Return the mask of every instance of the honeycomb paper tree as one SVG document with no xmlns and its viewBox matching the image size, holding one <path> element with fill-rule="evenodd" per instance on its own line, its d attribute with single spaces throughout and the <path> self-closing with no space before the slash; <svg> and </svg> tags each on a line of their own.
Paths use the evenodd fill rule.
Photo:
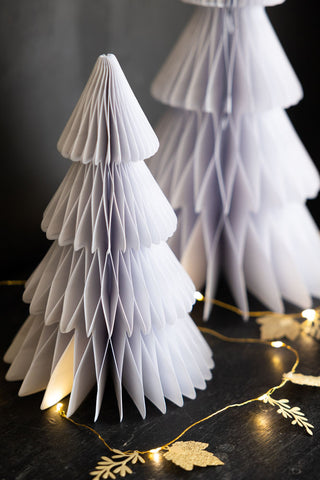
<svg viewBox="0 0 320 480">
<path fill-rule="evenodd" d="M 177 228 L 174 212 L 142 160 L 154 154 L 158 148 L 158 140 L 139 105 L 115 57 L 102 55 L 98 59 L 86 86 L 58 142 L 59 152 L 74 162 L 44 213 L 42 228 L 54 243 L 26 284 L 23 300 L 30 303 L 30 315 L 21 328 L 5 356 L 5 360 L 11 364 L 7 374 L 7 380 L 23 380 L 19 395 L 27 395 L 46 389 L 41 408 L 49 407 L 71 392 L 67 415 L 71 415 L 93 387 L 97 385 L 95 419 L 99 414 L 108 371 L 112 374 L 121 420 L 123 415 L 122 388 L 126 388 L 142 416 L 146 415 L 145 396 L 162 411 L 166 410 L 165 397 L 178 405 L 183 405 L 183 395 L 194 399 L 195 388 L 204 389 L 206 380 L 210 379 L 213 365 L 210 349 L 188 314 L 194 301 L 194 286 L 165 241 Z"/>
<path fill-rule="evenodd" d="M 225 276 L 237 304 L 244 311 L 248 310 L 247 288 L 271 310 L 283 311 L 283 299 L 305 308 L 311 305 L 311 296 L 320 296 L 320 242 L 318 230 L 305 205 L 305 199 L 315 197 L 319 188 L 319 176 L 283 109 L 298 102 L 302 96 L 302 89 L 266 15 L 264 5 L 281 4 L 281 0 L 183 0 L 198 5 L 192 17 L 153 83 L 152 92 L 155 97 L 170 107 L 160 121 L 157 131 L 161 146 L 149 167 L 178 215 L 178 230 L 169 243 L 199 289 L 206 283 L 206 295 L 208 299 L 214 297 L 220 272 Z M 210 314 L 211 303 L 207 301 L 204 312 L 205 319 Z"/>
</svg>

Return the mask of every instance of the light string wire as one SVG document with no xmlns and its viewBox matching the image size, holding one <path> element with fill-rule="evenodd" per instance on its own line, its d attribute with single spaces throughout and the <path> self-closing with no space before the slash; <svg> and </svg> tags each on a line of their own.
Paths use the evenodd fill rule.
<svg viewBox="0 0 320 480">
<path fill-rule="evenodd" d="M 279 316 L 291 318 L 295 318 L 299 317 L 302 318 L 306 318 L 303 314 L 304 311 L 300 311 L 295 313 L 283 313 L 272 311 L 265 310 L 259 311 L 245 311 L 235 306 L 217 299 L 210 299 L 209 301 L 214 305 L 219 307 L 230 311 L 240 316 L 247 317 L 253 317 L 270 316 L 279 317 Z M 200 293 L 197 299 L 199 301 L 206 301 L 205 297 Z M 319 307 L 311 310 L 317 311 L 319 310 Z"/>
</svg>

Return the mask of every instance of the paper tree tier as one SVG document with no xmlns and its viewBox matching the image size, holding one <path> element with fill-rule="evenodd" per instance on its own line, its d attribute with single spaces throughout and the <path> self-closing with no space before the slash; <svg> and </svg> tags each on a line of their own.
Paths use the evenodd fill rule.
<svg viewBox="0 0 320 480">
<path fill-rule="evenodd" d="M 216 7 L 224 7 L 235 8 L 253 5 L 258 5 L 271 6 L 279 4 L 284 3 L 285 0 L 181 0 L 185 3 L 189 3 L 201 6 Z"/>
<path fill-rule="evenodd" d="M 200 5 L 208 4 L 211 8 L 198 7 L 151 86 L 153 95 L 170 107 L 158 124 L 157 133 L 160 139 L 160 149 L 150 162 L 150 169 L 177 213 L 178 229 L 169 243 L 199 290 L 205 283 L 207 300 L 204 315 L 208 319 L 212 306 L 209 298 L 214 298 L 219 275 L 223 274 L 229 284 L 237 305 L 244 311 L 248 311 L 247 288 L 271 310 L 283 311 L 283 298 L 305 309 L 312 305 L 312 296 L 320 297 L 320 239 L 318 231 L 305 205 L 305 200 L 316 196 L 320 186 L 319 175 L 283 109 L 299 101 L 302 96 L 301 86 L 274 32 L 263 7 L 249 2 L 234 2 L 220 1 L 202 2 L 193 0 Z"/>
<path fill-rule="evenodd" d="M 165 397 L 178 405 L 183 406 L 183 396 L 195 398 L 196 388 L 204 389 L 213 365 L 211 350 L 188 314 L 194 302 L 194 286 L 165 241 L 176 229 L 176 217 L 171 207 L 142 160 L 155 153 L 159 143 L 131 90 L 115 57 L 102 55 L 98 60 L 77 105 L 58 142 L 58 148 L 63 155 L 75 161 L 45 211 L 41 227 L 54 243 L 27 282 L 23 298 L 30 306 L 30 315 L 19 331 L 5 356 L 5 361 L 11 363 L 6 379 L 23 381 L 19 394 L 23 396 L 45 390 L 41 408 L 46 409 L 70 393 L 67 415 L 71 416 L 96 384 L 96 401 L 95 420 L 99 415 L 108 373 L 112 376 L 121 419 L 123 415 L 122 390 L 126 389 L 144 418 L 146 414 L 145 396 L 164 413 L 166 409 Z"/>
<path fill-rule="evenodd" d="M 229 10 L 225 8 L 208 8 L 198 7 L 155 79 L 151 89 L 154 97 L 166 104 L 188 110 L 209 112 L 220 121 L 224 114 L 230 114 L 234 122 L 245 113 L 259 113 L 278 107 L 286 108 L 302 99 L 302 88 L 278 40 L 263 7 L 256 6 Z"/>
</svg>

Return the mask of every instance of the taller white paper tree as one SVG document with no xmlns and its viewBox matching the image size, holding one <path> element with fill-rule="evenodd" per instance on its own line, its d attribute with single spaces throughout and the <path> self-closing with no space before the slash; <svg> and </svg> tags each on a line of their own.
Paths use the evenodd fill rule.
<svg viewBox="0 0 320 480">
<path fill-rule="evenodd" d="M 220 271 L 225 276 L 238 306 L 244 311 L 248 311 L 247 288 L 271 310 L 283 311 L 283 298 L 304 308 L 311 306 L 311 296 L 320 296 L 320 239 L 318 231 L 304 204 L 306 199 L 316 196 L 319 188 L 319 176 L 283 109 L 299 101 L 302 96 L 302 89 L 271 26 L 263 6 L 281 3 L 281 0 L 182 0 L 199 5 L 153 83 L 152 92 L 155 97 L 171 107 L 160 121 L 157 131 L 161 146 L 157 155 L 151 161 L 150 168 L 178 215 L 178 229 L 170 244 L 199 289 L 206 283 L 206 298 L 214 297 Z M 208 300 L 204 312 L 205 319 L 210 314 L 211 304 Z"/>
<path fill-rule="evenodd" d="M 195 388 L 205 389 L 205 380 L 210 379 L 213 365 L 210 349 L 188 314 L 194 301 L 194 286 L 165 241 L 176 229 L 175 214 L 142 160 L 153 155 L 158 148 L 158 140 L 137 101 L 115 57 L 102 55 L 98 59 L 86 86 L 58 142 L 59 152 L 74 162 L 44 213 L 42 228 L 54 243 L 26 284 L 24 300 L 30 304 L 30 314 L 6 354 L 5 359 L 12 364 L 7 374 L 7 380 L 23 380 L 19 395 L 26 395 L 46 389 L 41 408 L 49 407 L 71 392 L 67 415 L 72 414 L 95 384 L 97 388 L 95 418 L 99 415 L 108 369 L 112 375 L 121 419 L 123 415 L 122 386 L 126 388 L 142 416 L 146 415 L 145 396 L 162 411 L 166 410 L 165 397 L 178 405 L 183 405 L 182 395 L 195 398 Z"/>
</svg>

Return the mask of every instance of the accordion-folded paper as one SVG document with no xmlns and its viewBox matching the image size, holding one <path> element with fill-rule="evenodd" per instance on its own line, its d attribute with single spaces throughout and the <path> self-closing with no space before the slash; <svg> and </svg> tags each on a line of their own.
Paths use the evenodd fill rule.
<svg viewBox="0 0 320 480">
<path fill-rule="evenodd" d="M 194 302 L 194 286 L 166 242 L 176 228 L 176 215 L 143 161 L 158 150 L 158 141 L 132 91 L 114 55 L 102 55 L 98 59 L 86 86 L 58 142 L 59 152 L 74 161 L 44 213 L 42 228 L 54 243 L 26 283 L 23 300 L 30 304 L 30 315 L 21 328 L 5 355 L 5 360 L 11 364 L 6 379 L 23 381 L 19 395 L 26 395 L 45 390 L 41 408 L 48 408 L 70 393 L 67 415 L 72 415 L 92 388 L 96 386 L 95 420 L 99 415 L 108 374 L 112 376 L 121 419 L 123 415 L 122 390 L 126 389 L 144 418 L 146 414 L 145 396 L 164 413 L 166 409 L 165 397 L 181 407 L 184 396 L 195 398 L 196 388 L 204 389 L 213 365 L 211 351 L 188 314 Z"/>
<path fill-rule="evenodd" d="M 230 8 L 236 8 L 248 6 L 258 5 L 271 6 L 279 4 L 284 3 L 285 0 L 181 0 L 185 3 L 189 3 L 201 6 L 213 7 Z"/>
<path fill-rule="evenodd" d="M 234 118 L 249 112 L 257 113 L 277 107 L 286 108 L 302 99 L 302 88 L 284 52 L 265 12 L 262 7 L 251 7 L 234 9 L 230 12 L 225 8 L 206 8 L 198 7 L 154 81 L 151 90 L 154 97 L 167 104 L 189 110 L 199 110 L 208 112 L 220 119 L 226 108 L 231 109 Z"/>
<path fill-rule="evenodd" d="M 219 276 L 223 274 L 227 280 L 237 304 L 244 311 L 248 311 L 247 288 L 269 308 L 276 311 L 283 311 L 283 298 L 305 309 L 311 305 L 313 296 L 320 296 L 320 239 L 318 230 L 305 206 L 305 200 L 316 196 L 320 186 L 318 173 L 283 109 L 302 99 L 302 88 L 275 34 L 262 5 L 267 2 L 207 2 L 193 1 L 200 5 L 209 4 L 211 8 L 198 7 L 151 86 L 155 97 L 170 106 L 157 127 L 160 149 L 150 162 L 151 170 L 178 215 L 178 229 L 169 243 L 199 289 L 206 285 L 205 319 L 209 316 Z"/>
</svg>

